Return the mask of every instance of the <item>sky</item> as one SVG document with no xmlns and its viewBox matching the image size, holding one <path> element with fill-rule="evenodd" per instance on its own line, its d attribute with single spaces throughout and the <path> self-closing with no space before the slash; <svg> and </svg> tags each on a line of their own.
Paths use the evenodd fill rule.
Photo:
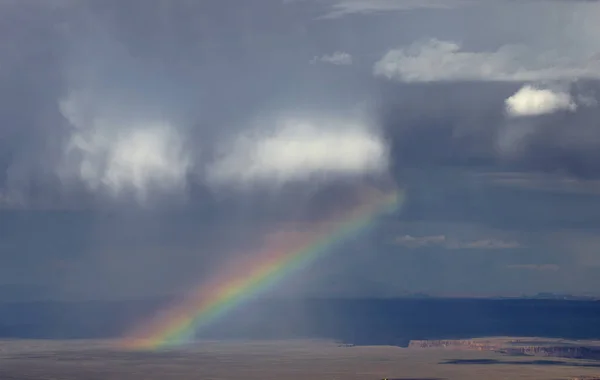
<svg viewBox="0 0 600 380">
<path fill-rule="evenodd" d="M 569 0 L 259 0 L 251 1 L 65 0 L 0 0 L 0 301 L 40 299 L 129 299 L 181 293 L 199 284 L 233 259 L 256 252 L 269 234 L 323 220 L 330 212 L 351 206 L 355 194 L 366 187 L 396 187 L 406 192 L 403 208 L 370 233 L 355 239 L 282 284 L 277 294 L 293 296 L 390 297 L 416 293 L 488 296 L 545 293 L 600 294 L 600 39 L 600 2 Z"/>
</svg>

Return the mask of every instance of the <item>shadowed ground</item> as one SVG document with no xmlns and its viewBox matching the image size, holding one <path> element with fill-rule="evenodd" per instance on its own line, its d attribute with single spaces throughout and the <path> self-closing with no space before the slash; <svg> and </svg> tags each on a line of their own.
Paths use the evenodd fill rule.
<svg viewBox="0 0 600 380">
<path fill-rule="evenodd" d="M 129 352 L 117 349 L 112 341 L 66 341 L 10 340 L 0 342 L 0 379 L 7 380 L 13 379 L 126 380 L 212 379 L 217 380 L 234 379 L 255 380 L 284 379 L 288 380 L 379 379 L 383 378 L 409 380 L 447 380 L 484 379 L 489 380 L 512 379 L 568 379 L 574 376 L 592 376 L 600 373 L 600 369 L 593 367 L 597 362 L 564 359 L 553 361 L 551 366 L 541 360 L 533 362 L 531 357 L 509 357 L 493 352 L 486 352 L 434 349 L 420 350 L 383 346 L 340 347 L 332 342 L 303 340 L 259 342 L 203 342 L 181 349 L 156 352 Z"/>
</svg>

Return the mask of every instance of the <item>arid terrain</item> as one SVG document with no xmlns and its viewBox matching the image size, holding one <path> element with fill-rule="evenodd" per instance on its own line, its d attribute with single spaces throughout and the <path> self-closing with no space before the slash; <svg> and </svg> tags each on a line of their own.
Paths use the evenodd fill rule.
<svg viewBox="0 0 600 380">
<path fill-rule="evenodd" d="M 410 341 L 408 347 L 412 349 L 441 349 L 488 351 L 492 351 L 510 355 L 517 355 L 545 357 L 600 360 L 600 341 L 592 340 L 574 340 L 558 339 L 536 338 L 495 337 L 493 338 L 485 338 L 450 340 L 414 340 Z"/>
<path fill-rule="evenodd" d="M 303 379 L 317 380 L 324 379 L 401 379 L 424 380 L 443 379 L 454 380 L 477 379 L 495 380 L 506 379 L 557 379 L 590 378 L 600 375 L 600 361 L 507 354 L 491 350 L 463 349 L 451 347 L 431 347 L 427 349 L 380 346 L 341 347 L 333 342 L 300 340 L 290 341 L 237 342 L 201 342 L 184 348 L 154 352 L 130 352 L 118 349 L 112 341 L 70 341 L 0 340 L 0 380 L 25 379 L 44 379 L 95 380 L 114 379 L 141 380 L 234 379 L 255 380 L 284 379 L 288 380 Z"/>
</svg>

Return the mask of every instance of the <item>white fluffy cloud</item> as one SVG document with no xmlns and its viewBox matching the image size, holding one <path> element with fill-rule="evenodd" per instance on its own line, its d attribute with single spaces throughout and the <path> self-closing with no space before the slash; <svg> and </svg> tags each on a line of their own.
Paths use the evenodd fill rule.
<svg viewBox="0 0 600 380">
<path fill-rule="evenodd" d="M 330 120 L 312 121 L 293 119 L 285 119 L 274 123 L 276 127 L 266 132 L 262 127 L 254 132 L 239 135 L 223 147 L 222 154 L 208 169 L 208 177 L 211 183 L 241 185 L 257 183 L 280 184 L 288 181 L 308 179 L 315 175 L 361 175 L 371 173 L 382 173 L 388 168 L 388 149 L 382 138 L 364 125 L 343 121 Z"/>
<path fill-rule="evenodd" d="M 534 51 L 526 46 L 512 45 L 505 45 L 496 50 L 476 52 L 464 50 L 461 45 L 455 42 L 431 39 L 426 41 L 416 42 L 405 48 L 391 50 L 375 63 L 373 70 L 373 75 L 404 82 L 465 81 L 476 80 L 499 81 L 526 81 L 569 80 L 577 78 L 600 78 L 600 61 L 592 56 L 583 60 L 575 60 L 557 52 Z"/>
<path fill-rule="evenodd" d="M 329 63 L 335 65 L 350 65 L 354 62 L 352 56 L 348 53 L 340 51 L 337 51 L 328 55 L 324 55 L 320 57 L 314 57 L 310 62 L 311 64 L 315 64 L 319 62 Z"/>
<path fill-rule="evenodd" d="M 63 114 L 73 127 L 73 131 L 65 148 L 63 163 L 59 170 L 63 178 L 81 180 L 91 191 L 105 191 L 114 196 L 130 193 L 134 195 L 138 201 L 144 201 L 155 190 L 173 191 L 183 188 L 191 161 L 185 151 L 182 138 L 170 123 L 160 120 L 138 120 L 100 113 L 96 109 L 88 107 L 74 93 L 60 103 Z"/>
<path fill-rule="evenodd" d="M 576 110 L 577 106 L 569 93 L 564 91 L 555 91 L 548 89 L 537 88 L 530 85 L 525 85 L 513 95 L 506 99 L 505 104 L 506 111 L 508 115 L 513 117 L 530 116 L 535 116 L 552 113 L 561 110 L 567 110 L 572 111 Z"/>
</svg>

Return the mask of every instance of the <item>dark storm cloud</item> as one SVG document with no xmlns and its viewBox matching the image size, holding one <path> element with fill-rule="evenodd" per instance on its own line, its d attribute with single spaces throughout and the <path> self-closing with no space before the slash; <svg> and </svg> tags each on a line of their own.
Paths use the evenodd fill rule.
<svg viewBox="0 0 600 380">
<path fill-rule="evenodd" d="M 585 60 L 597 53 L 597 10 L 587 3 L 578 7 L 550 2 L 513 2 L 287 1 L 99 1 L 39 3 L 32 0 L 0 4 L 0 146 L 2 222 L 6 227 L 0 270 L 6 282 L 24 285 L 23 292 L 36 292 L 26 284 L 45 285 L 44 297 L 130 297 L 181 291 L 230 258 L 260 245 L 262 236 L 290 222 L 308 222 L 349 204 L 358 184 L 388 185 L 388 168 L 394 183 L 407 188 L 407 200 L 394 228 L 388 226 L 339 253 L 283 291 L 323 292 L 331 284 L 339 294 L 392 294 L 413 290 L 466 289 L 489 279 L 489 290 L 505 289 L 502 280 L 509 266 L 558 265 L 565 279 L 577 271 L 547 253 L 543 233 L 561 229 L 587 229 L 598 224 L 598 194 L 549 191 L 538 172 L 553 173 L 561 184 L 573 177 L 588 181 L 598 176 L 597 82 L 586 77 L 573 84 L 568 78 L 573 72 L 594 75 L 597 64 Z M 515 117 L 508 114 L 505 102 L 527 84 L 568 91 L 576 110 L 545 106 L 539 116 Z M 450 252 L 438 246 L 399 255 L 403 247 L 386 243 L 403 235 L 426 237 L 441 235 L 460 243 Z M 594 239 L 581 244 L 566 231 L 564 252 L 573 248 L 582 262 L 592 262 Z M 549 284 L 548 278 L 519 282 L 516 274 L 511 286 L 532 289 Z M 540 113 L 539 107 L 525 99 L 519 111 Z M 404 65 L 407 51 L 414 55 L 416 65 Z M 478 233 L 462 237 L 458 224 Z M 520 259 L 512 246 L 501 242 L 519 242 Z M 161 205 L 144 211 L 139 204 Z M 515 173 L 508 187 L 505 173 Z"/>
<path fill-rule="evenodd" d="M 34 95 L 27 102 L 40 98 L 34 112 L 28 112 L 23 101 L 16 107 L 5 101 L 7 126 L 29 118 L 12 136 L 4 151 L 8 186 L 35 193 L 36 186 L 47 189 L 68 185 L 72 191 L 95 189 L 108 181 L 114 193 L 126 185 L 134 188 L 133 193 L 145 197 L 141 188 L 159 183 L 176 190 L 189 181 L 186 172 L 200 170 L 215 144 L 234 130 L 247 129 L 247 120 L 259 113 L 298 108 L 318 112 L 349 109 L 361 101 L 383 105 L 370 111 L 391 137 L 396 167 L 434 164 L 489 165 L 507 159 L 498 153 L 498 137 L 505 129 L 524 137 L 514 143 L 521 150 L 507 161 L 515 168 L 562 170 L 575 175 L 596 175 L 588 157 L 596 149 L 588 137 L 582 147 L 576 136 L 591 133 L 588 118 L 596 117 L 594 107 L 569 115 L 552 115 L 540 120 L 530 120 L 534 126 L 506 125 L 503 100 L 519 89 L 516 84 L 417 84 L 385 83 L 371 78 L 371 66 L 389 49 L 411 44 L 410 36 L 441 34 L 450 41 L 463 38 L 452 24 L 457 15 L 424 31 L 413 22 L 403 28 L 410 33 L 402 37 L 388 33 L 392 24 L 364 20 L 365 36 L 353 42 L 346 37 L 354 30 L 342 20 L 315 21 L 312 14 L 326 10 L 328 6 L 367 7 L 356 2 L 282 4 L 275 1 L 263 1 L 251 7 L 210 2 L 143 5 L 132 0 L 126 4 L 114 2 L 65 3 L 52 7 L 23 3 L 5 6 L 19 23 L 14 25 L 10 45 L 20 47 L 6 58 L 13 85 Z M 156 124 L 150 133 L 118 137 L 99 125 L 81 132 L 82 115 L 92 119 L 101 117 L 111 124 L 142 122 Z M 111 170 L 130 146 L 141 154 L 151 148 L 164 154 L 152 165 L 129 159 L 129 170 Z M 306 64 L 315 57 L 329 57 L 336 53 L 352 56 L 357 68 L 311 66 Z M 447 7 L 424 6 L 432 12 L 420 15 L 425 19 L 437 20 Z M 542 19 L 534 33 L 525 28 L 521 32 L 536 42 L 547 21 Z M 410 2 L 381 2 L 377 7 L 412 9 Z M 124 183 L 123 177 L 142 172 L 136 185 Z M 475 45 L 495 36 L 484 32 Z M 545 128 L 550 124 L 570 124 L 569 128 Z M 519 17 L 536 8 L 519 7 Z M 23 149 L 17 149 L 13 143 L 19 134 Z M 52 53 L 52 61 L 45 60 L 40 50 Z M 380 40 L 366 50 L 367 38 Z M 18 61 L 37 66 L 35 70 L 26 70 L 27 64 L 14 65 Z M 511 8 L 500 6 L 500 20 Z M 162 146 L 162 141 L 172 141 L 170 151 Z M 44 35 L 37 42 L 32 30 Z M 487 9 L 468 10 L 486 15 Z M 65 107 L 73 109 L 65 121 Z M 65 145 L 69 146 L 65 164 Z"/>
<path fill-rule="evenodd" d="M 338 129 L 349 123 L 344 120 L 355 116 L 347 111 L 365 95 L 353 96 L 361 84 L 350 80 L 352 69 L 340 72 L 324 67 L 308 65 L 311 57 L 333 57 L 336 52 L 320 49 L 317 37 L 307 32 L 306 18 L 277 1 L 263 1 L 248 7 L 238 4 L 232 8 L 221 2 L 183 2 L 170 4 L 139 2 L 66 2 L 59 6 L 38 6 L 31 2 L 4 5 L 7 17 L 23 19 L 12 27 L 15 33 L 6 33 L 6 45 L 19 46 L 2 65 L 7 91 L 11 86 L 42 99 L 28 109 L 25 101 L 15 106 L 5 101 L 6 111 L 1 114 L 6 125 L 24 124 L 7 136 L 4 162 L 6 175 L 3 200 L 7 203 L 21 204 L 38 197 L 34 189 L 38 186 L 47 190 L 47 200 L 57 198 L 84 199 L 88 196 L 130 196 L 145 202 L 157 189 L 169 193 L 185 193 L 192 182 L 202 182 L 208 166 L 235 175 L 242 169 L 235 167 L 247 155 L 270 154 L 273 162 L 282 162 L 276 146 L 265 152 L 261 145 L 241 144 L 235 133 L 248 132 L 253 139 L 266 138 L 265 134 L 274 133 L 274 138 L 265 142 L 276 144 L 301 129 L 307 140 L 320 139 L 327 144 L 328 133 L 311 132 L 315 124 L 326 123 Z M 359 141 L 371 133 L 359 125 L 345 141 L 355 149 L 372 149 Z M 275 168 L 279 173 L 286 172 L 286 178 L 314 169 L 299 169 L 299 161 L 287 160 L 288 165 Z M 344 170 L 341 159 L 321 155 L 329 171 Z M 229 157 L 213 164 L 216 155 L 229 154 L 232 149 L 241 151 L 240 155 Z M 284 130 L 272 132 L 268 124 L 278 124 Z M 257 172 L 264 173 L 264 163 L 256 161 Z M 29 34 L 38 29 L 43 36 L 38 40 Z M 336 109 L 348 114 L 337 121 Z M 52 61 L 44 60 L 44 51 L 52 56 Z M 152 160 L 144 159 L 150 151 L 154 156 Z M 14 92 L 5 94 L 16 102 Z"/>
<path fill-rule="evenodd" d="M 60 70 L 60 55 L 65 49 L 60 23 L 65 21 L 63 16 L 48 17 L 48 13 L 52 11 L 52 7 L 38 6 L 32 3 L 2 3 L 2 33 L 0 63 L 0 81 L 2 89 L 0 93 L 1 147 L 2 155 L 0 161 L 3 183 L 9 186 L 34 191 L 35 184 L 30 182 L 32 178 L 47 178 L 47 173 L 43 165 L 37 166 L 36 162 L 56 159 L 56 151 L 59 147 L 63 124 L 54 102 L 62 94 L 63 86 Z"/>
<path fill-rule="evenodd" d="M 468 167 L 485 169 L 494 166 L 498 169 L 548 172 L 553 173 L 559 172 L 569 176 L 588 178 L 600 176 L 597 153 L 600 147 L 600 137 L 595 122 L 600 114 L 600 108 L 593 106 L 580 106 L 576 112 L 562 112 L 513 120 L 508 119 L 504 107 L 504 100 L 519 88 L 519 84 L 483 83 L 472 82 L 393 86 L 383 85 L 379 115 L 380 121 L 392 143 L 393 163 L 400 172 L 404 167 L 423 168 L 438 166 Z M 587 82 L 586 93 L 596 94 L 600 87 L 596 82 Z"/>
</svg>

